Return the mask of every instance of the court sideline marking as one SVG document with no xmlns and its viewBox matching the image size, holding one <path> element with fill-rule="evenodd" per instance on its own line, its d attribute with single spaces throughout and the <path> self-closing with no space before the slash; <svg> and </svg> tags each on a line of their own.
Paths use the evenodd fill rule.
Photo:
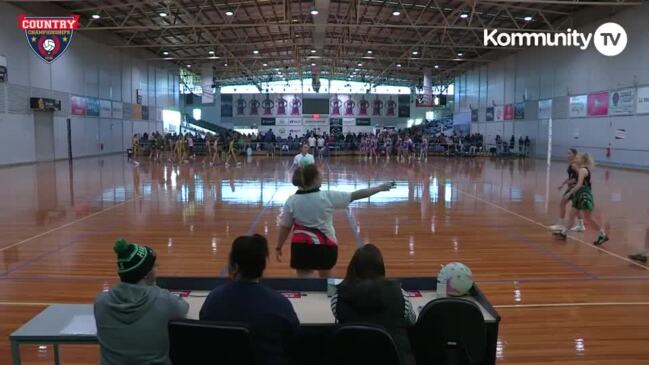
<svg viewBox="0 0 649 365">
<path fill-rule="evenodd" d="M 462 189 L 456 188 L 457 191 L 479 201 L 496 208 L 518 217 L 531 223 L 539 226 L 548 231 L 548 227 L 540 222 L 510 210 L 499 205 L 489 201 L 481 198 L 473 194 L 466 192 Z M 589 247 L 600 251 L 619 259 L 632 264 L 645 270 L 649 271 L 649 267 L 641 264 L 622 256 L 615 253 L 607 250 L 600 247 L 595 246 L 576 237 L 569 235 L 568 238 L 578 242 Z"/>
<path fill-rule="evenodd" d="M 506 309 L 529 308 L 550 308 L 573 307 L 581 307 L 626 306 L 649 306 L 649 302 L 578 302 L 574 303 L 547 303 L 525 304 L 513 304 L 493 305 L 494 308 Z M 48 306 L 60 304 L 90 304 L 88 303 L 73 303 L 65 302 L 67 303 L 49 302 L 22 302 L 0 301 L 0 306 Z"/>
<path fill-rule="evenodd" d="M 252 235 L 255 229 L 268 207 L 270 207 L 277 192 L 280 189 L 276 187 L 275 190 L 269 199 L 264 205 L 262 209 L 258 213 L 256 217 L 255 217 L 247 231 L 245 233 L 246 237 Z M 219 273 L 219 277 L 225 277 L 228 271 L 228 264 L 226 261 L 226 265 L 223 268 Z"/>
<path fill-rule="evenodd" d="M 127 200 L 86 216 L 72 221 L 51 229 L 18 242 L 16 242 L 7 246 L 0 248 L 0 252 L 2 252 L 44 236 L 68 227 L 75 224 L 91 218 L 98 215 L 117 208 L 129 203 L 139 200 L 143 198 L 143 196 L 138 196 Z"/>
</svg>

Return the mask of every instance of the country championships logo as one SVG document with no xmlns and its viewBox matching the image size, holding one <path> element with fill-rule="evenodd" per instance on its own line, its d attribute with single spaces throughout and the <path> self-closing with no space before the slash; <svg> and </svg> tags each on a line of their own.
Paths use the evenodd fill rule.
<svg viewBox="0 0 649 365">
<path fill-rule="evenodd" d="M 75 15 L 67 17 L 31 17 L 23 15 L 18 15 L 18 26 L 25 31 L 28 44 L 37 55 L 46 62 L 51 63 L 63 54 L 71 42 L 74 31 L 78 28 L 79 22 L 78 23 L 79 16 Z"/>
<path fill-rule="evenodd" d="M 582 33 L 576 30 L 568 28 L 565 32 L 500 32 L 496 29 L 488 30 L 484 28 L 483 35 L 483 40 L 484 46 L 515 47 L 531 47 L 535 46 L 552 47 L 577 47 L 582 50 L 586 50 L 593 43 L 596 49 L 603 55 L 608 56 L 616 56 L 623 52 L 627 44 L 628 40 L 626 32 L 623 27 L 616 23 L 610 22 L 600 25 L 594 33 Z"/>
</svg>

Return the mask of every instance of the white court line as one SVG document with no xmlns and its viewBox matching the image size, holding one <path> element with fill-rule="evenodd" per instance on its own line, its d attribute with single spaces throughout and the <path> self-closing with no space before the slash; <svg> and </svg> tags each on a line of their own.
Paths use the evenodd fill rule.
<svg viewBox="0 0 649 365">
<path fill-rule="evenodd" d="M 130 199 L 89 215 L 75 220 L 62 225 L 41 233 L 18 242 L 16 242 L 7 246 L 0 248 L 0 252 L 3 252 L 14 247 L 18 246 L 38 238 L 62 229 L 70 226 L 98 215 L 119 207 L 128 203 L 138 200 L 142 198 L 142 196 Z"/>
<path fill-rule="evenodd" d="M 468 193 L 460 189 L 455 189 L 463 194 L 467 195 L 479 201 L 499 209 L 543 228 L 548 231 L 548 227 L 542 223 L 522 215 L 515 212 L 470 193 Z M 649 267 L 607 250 L 584 241 L 576 237 L 568 235 L 568 239 L 569 238 L 585 245 L 588 247 L 595 249 L 608 254 L 612 256 L 639 267 L 645 270 L 649 270 Z"/>
<path fill-rule="evenodd" d="M 585 307 L 608 306 L 640 306 L 649 305 L 649 302 L 595 302 L 591 303 L 585 302 L 587 303 L 558 303 L 536 304 L 524 304 L 502 305 L 493 305 L 494 308 L 547 308 L 570 307 Z"/>
</svg>

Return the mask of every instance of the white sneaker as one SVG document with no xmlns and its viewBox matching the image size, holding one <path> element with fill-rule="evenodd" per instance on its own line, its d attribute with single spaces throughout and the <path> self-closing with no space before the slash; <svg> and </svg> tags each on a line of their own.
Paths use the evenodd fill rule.
<svg viewBox="0 0 649 365">
<path fill-rule="evenodd" d="M 570 230 L 570 231 L 579 232 L 583 232 L 585 231 L 585 227 L 583 223 L 584 222 L 578 221 Z"/>
<path fill-rule="evenodd" d="M 553 231 L 561 231 L 565 229 L 565 226 L 561 224 L 554 224 L 556 225 L 549 226 L 549 229 Z"/>
</svg>

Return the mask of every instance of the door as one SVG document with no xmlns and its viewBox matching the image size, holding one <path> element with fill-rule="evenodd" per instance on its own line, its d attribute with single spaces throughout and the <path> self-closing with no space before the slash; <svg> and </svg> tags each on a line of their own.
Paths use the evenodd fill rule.
<svg viewBox="0 0 649 365">
<path fill-rule="evenodd" d="M 52 161 L 55 159 L 54 148 L 54 137 L 53 116 L 53 112 L 34 111 L 35 154 L 37 162 L 44 161 Z"/>
</svg>

